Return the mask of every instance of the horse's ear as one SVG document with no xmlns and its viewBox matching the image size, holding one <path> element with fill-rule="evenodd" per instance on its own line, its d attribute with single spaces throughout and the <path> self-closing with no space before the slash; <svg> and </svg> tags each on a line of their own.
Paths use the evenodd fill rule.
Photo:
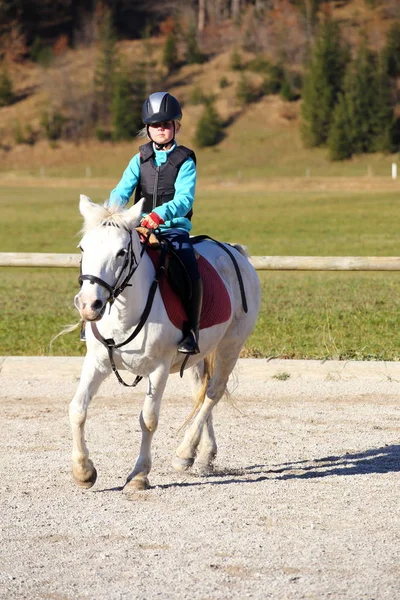
<svg viewBox="0 0 400 600">
<path fill-rule="evenodd" d="M 124 220 L 128 227 L 132 229 L 139 225 L 141 219 L 143 214 L 143 206 L 146 199 L 142 198 L 123 214 Z"/>
<path fill-rule="evenodd" d="M 85 194 L 80 194 L 80 204 L 79 206 L 81 214 L 84 216 L 83 211 L 92 204 L 93 204 L 88 196 L 84 195 Z"/>
<path fill-rule="evenodd" d="M 90 198 L 81 193 L 79 207 L 81 215 L 83 216 L 86 224 L 95 224 L 101 220 L 104 216 L 104 207 L 94 203 L 90 199 Z"/>
</svg>

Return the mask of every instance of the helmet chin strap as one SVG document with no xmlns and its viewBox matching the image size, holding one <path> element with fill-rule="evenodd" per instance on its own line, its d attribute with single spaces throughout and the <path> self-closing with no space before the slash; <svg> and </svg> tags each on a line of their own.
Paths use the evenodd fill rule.
<svg viewBox="0 0 400 600">
<path fill-rule="evenodd" d="M 165 143 L 158 143 L 151 137 L 149 129 L 149 125 L 147 125 L 147 134 L 150 140 L 155 144 L 156 150 L 163 150 L 164 148 L 173 144 L 175 140 L 175 134 L 176 130 L 175 121 L 173 121 L 173 127 L 174 131 L 172 139 L 169 142 Z"/>
</svg>

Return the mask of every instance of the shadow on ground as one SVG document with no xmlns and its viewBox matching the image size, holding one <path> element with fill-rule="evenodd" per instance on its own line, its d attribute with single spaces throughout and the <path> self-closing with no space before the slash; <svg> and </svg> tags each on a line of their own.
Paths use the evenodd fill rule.
<svg viewBox="0 0 400 600">
<path fill-rule="evenodd" d="M 246 473 L 259 474 L 265 473 L 265 479 L 270 479 L 275 472 L 277 479 L 296 479 L 346 475 L 377 474 L 400 471 L 400 445 L 388 445 L 380 448 L 370 449 L 356 453 L 347 453 L 342 456 L 330 456 L 322 458 L 293 462 L 284 463 L 279 465 L 274 465 L 272 469 L 267 465 L 256 465 L 245 468 Z"/>
<path fill-rule="evenodd" d="M 400 471 L 400 445 L 388 445 L 380 448 L 371 449 L 356 453 L 347 453 L 342 456 L 331 456 L 315 459 L 284 463 L 276 465 L 260 464 L 249 466 L 242 469 L 217 470 L 207 474 L 188 473 L 189 480 L 158 485 L 154 488 L 163 489 L 200 486 L 209 485 L 227 485 L 241 483 L 254 483 L 269 480 L 303 479 L 336 476 L 344 476 L 391 473 Z M 123 491 L 123 485 L 94 491 L 98 492 Z"/>
</svg>

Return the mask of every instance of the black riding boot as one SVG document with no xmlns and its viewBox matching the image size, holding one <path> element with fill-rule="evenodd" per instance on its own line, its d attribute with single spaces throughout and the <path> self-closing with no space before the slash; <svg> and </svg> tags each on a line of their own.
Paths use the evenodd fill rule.
<svg viewBox="0 0 400 600">
<path fill-rule="evenodd" d="M 198 279 L 192 282 L 192 296 L 190 304 L 187 309 L 188 324 L 189 332 L 180 343 L 178 347 L 179 352 L 187 354 L 195 354 L 199 353 L 198 341 L 203 294 L 203 283 L 201 279 Z"/>
</svg>

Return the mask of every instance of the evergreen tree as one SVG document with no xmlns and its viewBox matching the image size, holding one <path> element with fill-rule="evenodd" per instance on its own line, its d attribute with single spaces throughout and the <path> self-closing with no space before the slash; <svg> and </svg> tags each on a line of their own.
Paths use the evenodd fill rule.
<svg viewBox="0 0 400 600">
<path fill-rule="evenodd" d="M 178 63 L 178 56 L 177 49 L 176 40 L 174 32 L 168 34 L 165 42 L 163 50 L 163 64 L 167 69 L 168 75 L 172 72 L 177 69 Z"/>
<path fill-rule="evenodd" d="M 374 151 L 376 138 L 382 123 L 378 116 L 379 110 L 379 84 L 377 75 L 378 65 L 376 54 L 368 48 L 364 39 L 361 44 L 357 55 L 346 75 L 345 90 L 346 106 L 353 152 L 357 154 Z"/>
<path fill-rule="evenodd" d="M 112 137 L 115 141 L 134 138 L 141 126 L 141 115 L 142 99 L 141 95 L 145 84 L 143 76 L 140 72 L 130 72 L 126 69 L 121 69 L 118 73 L 115 79 L 111 111 L 112 113 Z"/>
<path fill-rule="evenodd" d="M 329 156 L 331 160 L 344 160 L 350 158 L 353 153 L 352 142 L 349 135 L 349 128 L 348 117 L 346 107 L 346 103 L 344 95 L 340 93 L 339 98 L 334 110 L 333 117 L 328 139 Z"/>
<path fill-rule="evenodd" d="M 13 87 L 13 83 L 11 78 L 5 65 L 4 64 L 2 70 L 0 73 L 0 107 L 9 105 L 13 102 L 14 96 Z"/>
<path fill-rule="evenodd" d="M 273 94 L 278 94 L 281 90 L 285 80 L 285 72 L 283 67 L 280 63 L 275 65 L 269 65 L 267 69 L 269 74 L 265 77 L 263 82 L 261 86 L 261 93 L 266 95 Z"/>
<path fill-rule="evenodd" d="M 255 101 L 256 97 L 255 93 L 251 84 L 245 74 L 241 73 L 237 84 L 236 93 L 236 97 L 241 107 L 243 107 Z"/>
<path fill-rule="evenodd" d="M 203 113 L 197 124 L 194 141 L 198 147 L 206 147 L 216 145 L 220 140 L 222 136 L 222 131 L 223 129 L 221 120 L 211 100 L 207 100 L 204 109 Z"/>
<path fill-rule="evenodd" d="M 280 92 L 279 92 L 282 99 L 291 102 L 296 101 L 297 97 L 287 76 L 285 76 L 284 80 L 281 87 Z"/>
<path fill-rule="evenodd" d="M 400 22 L 395 22 L 391 27 L 387 35 L 386 43 L 385 47 L 383 51 L 383 61 L 386 66 L 387 73 L 392 77 L 396 77 L 400 76 Z"/>
<path fill-rule="evenodd" d="M 106 9 L 105 10 L 99 29 L 99 53 L 94 76 L 95 108 L 96 118 L 99 128 L 109 130 L 111 123 L 111 108 L 113 96 L 113 89 L 115 76 L 119 60 L 116 45 L 116 37 L 110 10 Z"/>
<path fill-rule="evenodd" d="M 385 58 L 382 54 L 379 61 L 379 65 L 377 73 L 377 87 L 379 91 L 377 100 L 376 117 L 376 127 L 374 145 L 374 150 L 386 153 L 395 151 L 398 147 L 396 140 L 395 125 L 396 124 L 394 111 L 395 99 L 393 91 L 394 85 L 387 71 Z"/>
<path fill-rule="evenodd" d="M 40 37 L 36 36 L 32 44 L 30 52 L 30 57 L 32 61 L 37 63 L 45 68 L 49 67 L 54 57 L 52 48 L 44 43 L 43 42 Z"/>
<path fill-rule="evenodd" d="M 304 81 L 302 110 L 302 125 L 301 132 L 304 143 L 310 147 L 323 145 L 327 141 L 334 107 L 337 101 L 338 95 L 342 90 L 345 68 L 349 58 L 348 48 L 342 42 L 340 29 L 338 23 L 328 17 L 323 23 L 312 54 L 308 63 Z"/>
<path fill-rule="evenodd" d="M 49 106 L 47 110 L 42 113 L 41 122 L 41 126 L 45 135 L 47 139 L 54 142 L 62 137 L 63 133 L 63 128 L 66 121 L 65 117 L 60 111 L 56 110 Z"/>
<path fill-rule="evenodd" d="M 377 55 L 368 48 L 364 39 L 361 44 L 356 58 L 349 67 L 345 77 L 344 92 L 335 108 L 328 141 L 330 156 L 332 160 L 341 160 L 349 157 L 355 153 L 372 152 L 376 151 L 389 152 L 395 150 L 396 127 L 392 97 L 391 82 L 386 69 L 386 63 L 383 56 L 379 62 Z"/>
<path fill-rule="evenodd" d="M 188 64 L 202 64 L 204 61 L 204 56 L 200 50 L 198 43 L 197 37 L 197 33 L 195 24 L 192 24 L 189 29 L 187 36 L 186 43 L 186 48 L 185 59 Z"/>
</svg>

